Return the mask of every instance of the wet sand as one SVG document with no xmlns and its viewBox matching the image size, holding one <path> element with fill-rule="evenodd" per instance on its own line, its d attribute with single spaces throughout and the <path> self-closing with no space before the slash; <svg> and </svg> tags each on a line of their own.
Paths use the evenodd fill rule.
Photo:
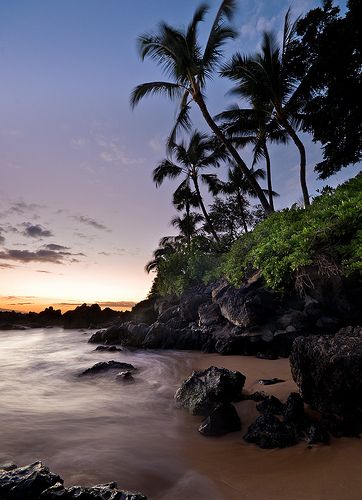
<svg viewBox="0 0 362 500">
<path fill-rule="evenodd" d="M 221 498 L 229 500 L 362 500 L 362 441 L 354 438 L 333 439 L 329 446 L 314 446 L 310 448 L 306 443 L 301 443 L 297 446 L 281 450 L 262 450 L 251 444 L 244 443 L 241 436 L 258 413 L 253 402 L 246 401 L 236 405 L 243 424 L 242 432 L 230 434 L 221 438 L 207 438 L 200 436 L 199 446 L 193 446 L 192 450 L 186 451 L 188 458 L 196 469 L 214 480 L 221 493 Z M 291 377 L 288 360 L 284 359 L 274 360 L 260 360 L 252 357 L 203 355 L 199 357 L 193 367 L 198 370 L 213 365 L 241 371 L 247 376 L 245 388 L 251 392 L 261 390 L 285 400 L 290 392 L 297 389 Z M 270 386 L 263 386 L 257 383 L 258 378 L 274 378 L 283 378 L 286 382 Z"/>
</svg>

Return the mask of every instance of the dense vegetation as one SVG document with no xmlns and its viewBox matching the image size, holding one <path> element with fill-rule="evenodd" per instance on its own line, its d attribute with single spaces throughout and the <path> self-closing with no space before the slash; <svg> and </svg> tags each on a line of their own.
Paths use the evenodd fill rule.
<svg viewBox="0 0 362 500">
<path fill-rule="evenodd" d="M 208 8 L 204 3 L 197 9 L 189 25 L 184 30 L 161 22 L 156 32 L 141 35 L 138 41 L 141 58 L 149 58 L 159 66 L 168 79 L 138 85 L 132 93 L 131 103 L 134 108 L 146 96 L 160 95 L 177 102 L 178 111 L 174 126 L 167 141 L 165 157 L 153 171 L 153 180 L 158 188 L 166 180 L 180 179 L 171 201 L 178 214 L 171 221 L 179 234 L 162 238 L 145 270 L 157 272 L 151 294 L 181 293 L 188 285 L 225 276 L 232 283 L 238 286 L 249 273 L 259 271 L 269 286 L 282 290 L 292 285 L 302 288 L 313 286 L 313 273 L 346 275 L 361 272 L 361 202 L 362 180 L 361 175 L 336 189 L 325 188 L 321 195 L 311 200 L 307 183 L 307 153 L 301 132 L 308 132 L 321 146 L 323 161 L 314 167 L 320 178 L 326 178 L 348 165 L 358 163 L 362 156 L 362 113 L 360 96 L 362 92 L 361 18 L 361 3 L 357 0 L 349 0 L 344 18 L 331 0 L 324 0 L 321 7 L 312 10 L 294 23 L 289 9 L 286 14 L 281 40 L 268 31 L 263 34 L 259 50 L 255 54 L 245 55 L 240 51 L 225 58 L 224 50 L 228 41 L 238 36 L 231 23 L 237 6 L 237 0 L 222 0 L 205 42 L 200 39 L 199 24 L 205 20 Z M 299 152 L 299 182 L 304 206 L 295 203 L 291 208 L 276 212 L 274 200 L 279 194 L 273 190 L 273 162 L 269 152 L 269 143 L 285 146 L 289 143 Z M 207 86 L 215 75 L 227 79 L 233 84 L 230 93 L 236 100 L 235 104 L 212 117 L 207 106 Z M 193 129 L 190 112 L 193 105 L 200 111 L 210 134 Z M 252 149 L 253 161 L 248 166 L 243 158 L 247 148 Z M 292 180 L 295 169 L 285 166 L 285 177 Z M 205 199 L 205 187 L 213 199 L 208 207 Z"/>
</svg>

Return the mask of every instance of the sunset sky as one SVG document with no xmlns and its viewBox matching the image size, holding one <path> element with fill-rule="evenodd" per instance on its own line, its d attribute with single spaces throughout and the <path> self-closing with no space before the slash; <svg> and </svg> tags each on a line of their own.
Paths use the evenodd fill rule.
<svg viewBox="0 0 362 500">
<path fill-rule="evenodd" d="M 75 303 L 99 301 L 103 305 L 124 306 L 123 301 L 138 301 L 146 296 L 152 280 L 143 270 L 161 236 L 173 233 L 168 223 L 173 214 L 170 203 L 171 183 L 156 190 L 151 180 L 151 171 L 164 154 L 164 139 L 171 128 L 174 116 L 174 106 L 160 99 L 147 99 L 132 113 L 129 104 L 129 94 L 137 83 L 160 79 L 159 69 L 149 62 L 141 63 L 136 52 L 136 38 L 142 32 L 152 30 L 162 18 L 179 26 L 187 23 L 199 2 L 192 0 L 53 0 L 9 0 L 0 2 L 0 66 L 1 70 L 0 115 L 0 309 L 36 310 L 53 302 L 64 310 Z M 235 24 L 241 37 L 228 46 L 228 53 L 236 49 L 246 53 L 256 50 L 263 29 L 279 30 L 290 0 L 242 0 Z M 280 208 L 300 199 L 298 180 L 298 157 L 291 143 L 288 147 L 271 148 L 275 171 L 275 189 L 284 195 L 277 201 Z M 216 80 L 210 85 L 209 104 L 212 113 L 220 112 L 232 101 L 224 95 L 230 87 L 229 82 Z M 309 180 L 312 194 L 324 184 L 317 182 L 313 167 L 320 157 L 319 148 L 306 138 L 308 148 Z M 311 0 L 293 0 L 293 14 L 300 14 L 319 3 Z M 349 168 L 324 183 L 334 186 L 355 173 L 357 168 Z M 195 126 L 203 127 L 200 117 L 195 113 Z M 220 1 L 209 1 L 213 12 Z M 295 173 L 294 177 L 284 175 L 286 169 Z"/>
</svg>

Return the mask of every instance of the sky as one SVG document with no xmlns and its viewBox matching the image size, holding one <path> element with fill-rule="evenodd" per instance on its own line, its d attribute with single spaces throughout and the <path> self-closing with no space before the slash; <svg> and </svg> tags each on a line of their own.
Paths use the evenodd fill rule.
<svg viewBox="0 0 362 500">
<path fill-rule="evenodd" d="M 136 39 L 139 34 L 153 30 L 161 19 L 178 26 L 186 25 L 199 2 L 192 0 L 65 0 L 2 0 L 0 4 L 0 277 L 0 309 L 37 310 L 48 304 L 59 305 L 63 310 L 83 302 L 96 302 L 121 308 L 146 297 L 153 277 L 146 274 L 144 268 L 160 238 L 174 233 L 169 223 L 174 214 L 170 202 L 173 185 L 169 183 L 156 190 L 151 178 L 151 171 L 165 155 L 164 141 L 172 126 L 175 113 L 174 105 L 159 98 L 146 99 L 132 112 L 129 105 L 130 91 L 139 83 L 160 79 L 160 70 L 151 62 L 141 62 L 137 54 Z M 236 50 L 247 53 L 257 50 L 263 29 L 280 31 L 283 17 L 290 2 L 285 0 L 239 0 L 239 8 L 235 21 L 240 37 L 227 46 L 226 53 L 230 55 Z M 278 207 L 287 206 L 301 198 L 298 182 L 298 156 L 291 143 L 286 147 L 271 148 L 275 189 L 282 194 L 278 201 Z M 323 183 L 317 180 L 312 168 L 320 158 L 320 147 L 304 136 L 308 152 L 308 178 L 312 195 L 326 183 L 334 186 L 356 173 L 356 168 L 348 168 Z M 230 88 L 229 81 L 216 79 L 207 87 L 208 103 L 211 113 L 216 114 L 234 101 L 225 95 Z M 295 16 L 319 4 L 313 0 L 293 0 L 292 11 Z M 196 128 L 206 127 L 196 112 L 193 116 Z M 220 2 L 212 0 L 209 21 Z"/>
</svg>

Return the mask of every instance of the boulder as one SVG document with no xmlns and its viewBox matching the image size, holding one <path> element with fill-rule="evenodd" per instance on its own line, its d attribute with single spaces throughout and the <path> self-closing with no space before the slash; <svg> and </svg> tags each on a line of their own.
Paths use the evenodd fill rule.
<svg viewBox="0 0 362 500">
<path fill-rule="evenodd" d="M 212 366 L 205 370 L 201 371 L 194 371 L 191 376 L 186 379 L 176 393 L 175 396 L 176 406 L 186 408 L 193 414 L 206 416 L 220 403 L 228 403 L 234 401 L 240 401 L 242 398 L 242 391 L 245 381 L 245 376 L 237 371 L 231 371 L 224 368 L 219 368 Z"/>
<path fill-rule="evenodd" d="M 199 326 L 211 326 L 221 324 L 226 320 L 221 316 L 220 309 L 218 304 L 214 304 L 204 303 L 198 309 Z"/>
<path fill-rule="evenodd" d="M 115 369 L 122 370 L 127 370 L 127 371 L 131 370 L 135 371 L 136 369 L 134 366 L 128 363 L 120 362 L 112 360 L 111 361 L 105 362 L 99 362 L 94 365 L 91 367 L 83 371 L 80 375 L 80 376 L 91 375 L 105 372 L 111 370 Z"/>
<path fill-rule="evenodd" d="M 261 385 L 272 385 L 285 382 L 285 380 L 281 379 L 274 377 L 276 378 L 266 379 L 259 379 L 258 382 Z"/>
<path fill-rule="evenodd" d="M 295 340 L 290 358 L 292 375 L 299 388 L 304 401 L 323 414 L 345 422 L 360 422 L 362 415 L 362 336 L 339 335 L 334 337 L 324 336 L 301 337 Z"/>
<path fill-rule="evenodd" d="M 340 336 L 357 337 L 362 337 L 362 326 L 346 326 L 348 327 L 341 328 L 336 334 L 336 336 Z"/>
<path fill-rule="evenodd" d="M 306 325 L 306 316 L 301 311 L 290 309 L 277 319 L 277 326 L 279 330 L 284 330 L 290 333 L 303 331 Z"/>
<path fill-rule="evenodd" d="M 261 280 L 259 279 L 237 289 L 231 286 L 220 286 L 218 291 L 213 294 L 213 301 L 218 304 L 220 308 L 221 315 L 231 323 L 245 328 L 249 328 L 256 325 L 260 325 L 265 323 L 267 318 L 275 309 L 275 293 L 265 288 Z"/>
<path fill-rule="evenodd" d="M 241 422 L 239 417 L 235 408 L 232 404 L 228 403 L 224 403 L 215 407 L 215 408 L 205 420 L 201 424 L 198 430 L 202 434 L 206 436 L 218 436 L 226 434 L 226 433 L 240 431 L 241 429 Z"/>
<path fill-rule="evenodd" d="M 199 307 L 203 304 L 211 301 L 210 296 L 204 293 L 204 291 L 199 288 L 196 290 L 191 289 L 181 295 L 180 300 L 180 315 L 183 320 L 187 322 L 192 322 L 198 320 L 198 313 Z"/>
<path fill-rule="evenodd" d="M 166 324 L 155 322 L 150 328 L 142 344 L 144 348 L 153 349 L 168 349 L 191 350 L 201 350 L 207 339 L 206 334 L 198 330 L 193 330 L 187 327 L 185 328 L 179 329 L 171 327 L 168 323 Z"/>
<path fill-rule="evenodd" d="M 58 483 L 62 484 L 63 480 L 57 475 L 50 472 L 48 468 L 43 465 L 40 461 L 38 461 L 23 467 L 13 468 L 10 470 L 0 470 L 0 498 L 5 500 L 38 500 L 39 495 L 45 490 Z"/>
<path fill-rule="evenodd" d="M 244 437 L 244 440 L 249 443 L 257 444 L 259 447 L 267 449 L 278 448 L 283 448 L 295 445 L 298 441 L 298 436 L 294 429 L 271 414 L 265 414 L 258 416 L 254 423 L 249 426 L 247 433 Z"/>
<path fill-rule="evenodd" d="M 286 422 L 295 424 L 296 425 L 303 425 L 305 417 L 304 412 L 304 403 L 302 398 L 299 393 L 292 392 L 288 397 L 283 409 L 283 415 Z"/>
</svg>

